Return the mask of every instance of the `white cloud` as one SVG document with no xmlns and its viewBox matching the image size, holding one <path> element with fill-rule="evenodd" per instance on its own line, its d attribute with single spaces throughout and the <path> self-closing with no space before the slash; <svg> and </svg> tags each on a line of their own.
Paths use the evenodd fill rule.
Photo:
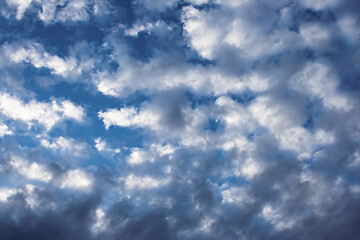
<svg viewBox="0 0 360 240">
<path fill-rule="evenodd" d="M 137 111 L 132 107 L 128 108 L 124 107 L 126 108 L 121 108 L 120 110 L 114 109 L 110 109 L 104 112 L 98 112 L 98 117 L 103 120 L 106 129 L 108 129 L 111 125 L 127 127 L 133 125 L 133 120 L 137 115 Z"/>
<path fill-rule="evenodd" d="M 182 20 L 184 24 L 184 29 L 187 37 L 189 41 L 191 47 L 198 51 L 202 57 L 212 59 L 214 52 L 215 48 L 221 40 L 223 35 L 223 29 L 219 20 L 222 18 L 218 18 L 216 21 L 213 18 L 212 13 L 207 13 L 203 11 L 200 11 L 195 8 L 191 6 L 183 8 L 182 16 Z"/>
<path fill-rule="evenodd" d="M 87 173 L 80 169 L 76 169 L 74 170 L 70 170 L 63 175 L 60 185 L 61 188 L 78 189 L 88 189 L 93 184 L 93 180 L 92 177 L 87 174 Z"/>
<path fill-rule="evenodd" d="M 67 119 L 73 119 L 77 121 L 81 121 L 84 115 L 84 111 L 82 107 L 74 105 L 73 103 L 67 100 L 52 100 L 51 103 L 43 102 L 38 102 L 33 100 L 27 103 L 16 97 L 7 93 L 0 93 L 0 112 L 7 117 L 15 120 L 19 120 L 24 122 L 31 126 L 36 122 L 44 126 L 48 131 L 57 123 L 62 120 Z"/>
<path fill-rule="evenodd" d="M 283 102 L 277 101 L 269 96 L 263 96 L 257 98 L 249 107 L 250 113 L 252 114 L 253 118 L 257 120 L 262 126 L 266 127 L 272 131 L 276 132 L 280 132 L 284 129 L 287 129 L 293 126 L 299 126 L 305 121 L 305 117 L 301 111 L 301 109 L 298 109 L 291 106 L 289 102 Z"/>
<path fill-rule="evenodd" d="M 344 15 L 346 16 L 341 17 L 337 23 L 338 23 L 340 29 L 350 42 L 354 43 L 358 43 L 356 42 L 360 41 L 360 28 L 359 28 L 356 16 L 348 15 Z"/>
<path fill-rule="evenodd" d="M 326 108 L 341 110 L 344 111 L 348 111 L 352 109 L 352 104 L 350 100 L 344 95 L 339 92 L 337 88 L 338 86 L 338 80 L 335 74 L 330 69 L 326 64 L 318 63 L 309 63 L 292 78 L 292 87 L 301 92 L 322 99 L 322 100 Z"/>
<path fill-rule="evenodd" d="M 335 139 L 332 133 L 321 129 L 319 129 L 312 133 L 301 125 L 305 122 L 306 113 L 302 109 L 301 104 L 293 105 L 289 102 L 281 102 L 278 100 L 273 99 L 269 96 L 256 98 L 255 102 L 250 105 L 249 109 L 254 119 L 257 120 L 260 125 L 267 128 L 279 141 L 280 149 L 290 150 L 295 151 L 298 155 L 299 159 L 307 158 L 311 157 L 317 146 L 334 143 Z M 311 76 L 315 76 L 313 72 Z M 312 91 L 316 91 L 313 88 Z"/>
<path fill-rule="evenodd" d="M 152 145 L 148 148 L 135 148 L 131 149 L 131 153 L 130 154 L 127 158 L 127 162 L 131 165 L 138 165 L 142 164 L 146 162 L 153 162 L 157 159 L 164 158 L 164 157 L 171 160 L 173 156 L 172 156 L 176 148 L 174 147 L 170 144 L 163 145 L 157 144 L 150 144 Z"/>
<path fill-rule="evenodd" d="M 254 128 L 254 124 L 252 124 L 251 119 L 252 121 L 251 116 L 248 111 L 244 106 L 240 104 L 228 97 L 224 96 L 220 97 L 216 100 L 215 105 L 217 110 L 216 114 L 218 118 L 226 123 L 226 128 L 231 129 L 236 129 L 239 131 L 252 131 Z"/>
<path fill-rule="evenodd" d="M 99 6 L 103 6 L 102 1 L 96 1 L 74 0 L 35 0 L 40 3 L 41 9 L 38 13 L 39 18 L 46 24 L 49 24 L 53 22 L 69 22 L 86 21 L 90 18 L 89 8 L 96 5 Z"/>
<path fill-rule="evenodd" d="M 145 33 L 150 34 L 153 32 L 158 35 L 159 35 L 163 32 L 168 31 L 166 30 L 171 30 L 171 27 L 166 24 L 165 22 L 161 21 L 157 21 L 155 22 L 148 22 L 143 24 L 139 23 L 133 24 L 134 25 L 130 28 L 125 30 L 125 35 L 133 37 L 138 37 L 138 34 L 141 32 L 147 32 Z"/>
<path fill-rule="evenodd" d="M 88 8 L 86 4 L 88 2 L 84 0 L 77 0 L 75 1 L 69 1 L 65 8 L 62 9 L 57 15 L 57 20 L 64 22 L 68 21 L 72 22 L 79 21 L 85 21 L 89 19 Z"/>
<path fill-rule="evenodd" d="M 118 55 L 113 56 L 120 66 L 117 72 L 113 73 L 104 72 L 100 72 L 93 74 L 93 81 L 96 86 L 98 91 L 106 95 L 117 97 L 125 97 L 138 90 L 143 90 L 150 93 L 155 93 L 160 91 L 164 91 L 178 87 L 186 87 L 198 95 L 209 94 L 219 96 L 229 93 L 241 93 L 248 89 L 252 91 L 259 92 L 267 91 L 275 81 L 266 74 L 262 74 L 254 71 L 244 74 L 239 74 L 235 75 L 226 73 L 222 66 L 216 66 L 206 67 L 199 65 L 195 65 L 182 61 L 183 59 L 178 56 L 173 56 L 161 55 L 151 59 L 147 62 L 139 62 L 123 52 Z M 117 51 L 124 51 L 123 48 Z"/>
<path fill-rule="evenodd" d="M 77 65 L 76 59 L 72 57 L 68 58 L 62 58 L 55 55 L 52 55 L 45 51 L 41 45 L 37 43 L 28 44 L 23 47 L 18 47 L 11 45 L 5 45 L 3 46 L 5 54 L 12 62 L 19 63 L 21 62 L 30 63 L 37 68 L 42 68 L 44 67 L 50 69 L 52 74 L 59 75 L 65 77 L 69 76 L 73 72 L 81 72 Z"/>
<path fill-rule="evenodd" d="M 249 27 L 249 23 L 241 19 L 235 19 L 232 23 L 231 30 L 225 35 L 224 42 L 230 45 L 232 45 L 242 50 L 247 56 L 252 57 L 256 57 L 268 52 L 273 51 L 273 52 L 283 47 L 283 42 L 282 38 L 286 36 L 287 32 L 281 32 L 278 36 L 274 35 L 266 36 L 258 31 L 262 29 L 256 29 Z"/>
<path fill-rule="evenodd" d="M 63 154 L 71 155 L 76 156 L 82 156 L 86 153 L 86 149 L 87 145 L 85 143 L 74 140 L 76 139 L 69 138 L 65 138 L 61 136 L 48 141 L 47 139 L 41 139 L 40 141 L 41 145 L 54 151 L 59 151 Z"/>
<path fill-rule="evenodd" d="M 157 128 L 159 120 L 159 116 L 155 113 L 149 110 L 140 111 L 136 111 L 133 107 L 125 107 L 120 109 L 108 109 L 107 111 L 98 113 L 99 118 L 104 120 L 103 121 L 106 129 L 108 129 L 111 125 L 124 127 L 128 127 L 133 126 L 142 127 L 151 126 Z"/>
<path fill-rule="evenodd" d="M 7 188 L 0 188 L 0 202 L 7 202 L 8 200 L 8 198 L 17 193 L 17 189 Z"/>
<path fill-rule="evenodd" d="M 154 160 L 155 159 L 151 156 L 152 154 L 144 149 L 134 148 L 131 153 L 129 157 L 127 158 L 127 162 L 132 165 L 136 165 L 141 164 L 147 161 L 153 162 Z"/>
<path fill-rule="evenodd" d="M 288 229 L 293 227 L 296 223 L 296 221 L 292 219 L 287 219 L 281 214 L 280 210 L 276 209 L 275 209 L 270 205 L 265 205 L 262 210 L 261 216 L 275 226 L 276 229 L 280 231 Z"/>
<path fill-rule="evenodd" d="M 39 202 L 37 196 L 34 191 L 36 187 L 35 186 L 31 184 L 28 184 L 25 186 L 25 190 L 21 191 L 25 194 L 25 200 L 26 202 L 30 207 L 31 208 L 39 207 Z M 43 205 L 42 207 L 44 207 Z"/>
<path fill-rule="evenodd" d="M 0 122 L 0 137 L 3 137 L 5 135 L 12 135 L 13 133 L 12 131 L 8 129 L 8 126 Z"/>
<path fill-rule="evenodd" d="M 245 187 L 231 187 L 227 189 L 222 191 L 221 190 L 222 198 L 222 203 L 227 203 L 239 205 L 250 203 L 254 202 L 254 199 L 250 196 L 249 191 L 249 189 Z"/>
<path fill-rule="evenodd" d="M 108 142 L 103 139 L 99 137 L 94 140 L 95 144 L 95 147 L 99 152 L 104 153 L 110 153 L 114 154 L 119 153 L 121 152 L 120 148 L 113 148 L 109 146 Z"/>
<path fill-rule="evenodd" d="M 275 17 L 267 22 L 261 22 L 261 25 L 256 24 L 258 17 L 262 14 L 268 14 L 268 12 L 253 13 L 259 11 L 256 4 L 252 1 L 221 1 L 222 8 L 207 10 L 199 10 L 190 5 L 182 9 L 182 21 L 184 24 L 184 33 L 190 47 L 197 51 L 203 57 L 209 59 L 215 59 L 219 58 L 223 49 L 232 46 L 237 48 L 237 54 L 243 58 L 258 58 L 279 52 L 285 48 L 291 42 L 295 42 L 296 34 L 285 28 L 281 28 L 271 31 L 271 22 L 276 21 Z"/>
<path fill-rule="evenodd" d="M 264 166 L 263 166 L 257 161 L 253 158 L 248 158 L 244 161 L 239 161 L 239 160 L 235 162 L 236 166 L 234 173 L 239 176 L 243 176 L 247 179 L 252 179 L 263 172 L 264 170 Z"/>
<path fill-rule="evenodd" d="M 120 178 L 120 182 L 124 182 L 126 188 L 129 189 L 152 189 L 162 187 L 166 185 L 170 182 L 170 178 L 156 178 L 149 176 L 140 176 L 130 175 L 125 178 Z"/>
<path fill-rule="evenodd" d="M 106 229 L 109 222 L 107 221 L 105 213 L 102 208 L 98 208 L 95 210 L 94 217 L 94 221 L 95 219 L 93 226 L 92 225 L 92 230 L 96 233 L 98 233 L 104 231 Z"/>
<path fill-rule="evenodd" d="M 154 144 L 151 145 L 151 149 L 157 153 L 160 157 L 169 156 L 170 156 L 174 153 L 177 148 L 168 143 L 169 144 L 164 145 Z"/>
<path fill-rule="evenodd" d="M 45 182 L 49 182 L 52 178 L 52 173 L 46 169 L 47 168 L 35 162 L 31 163 L 30 163 L 18 156 L 14 155 L 13 155 L 10 162 L 11 166 L 16 169 L 19 173 L 29 179 L 39 180 Z"/>
<path fill-rule="evenodd" d="M 28 9 L 32 2 L 32 0 L 6 0 L 7 4 L 14 6 L 16 6 L 17 10 L 16 14 L 16 18 L 17 20 L 21 20 L 26 10 Z"/>
<path fill-rule="evenodd" d="M 303 39 L 305 43 L 306 44 L 313 47 L 320 47 L 325 42 L 330 39 L 331 35 L 331 34 L 330 30 L 322 25 L 314 23 L 310 23 L 312 24 L 305 24 L 300 27 L 300 35 Z"/>
</svg>

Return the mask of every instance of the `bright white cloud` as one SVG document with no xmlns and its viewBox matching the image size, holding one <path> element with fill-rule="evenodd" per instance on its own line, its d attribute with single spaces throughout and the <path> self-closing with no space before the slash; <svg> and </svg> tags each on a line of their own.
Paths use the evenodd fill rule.
<svg viewBox="0 0 360 240">
<path fill-rule="evenodd" d="M 70 170 L 63 175 L 60 185 L 61 188 L 78 189 L 88 189 L 93 184 L 93 180 L 92 177 L 82 170 L 80 169 L 76 169 L 74 170 Z"/>
<path fill-rule="evenodd" d="M 52 55 L 45 51 L 40 44 L 35 43 L 33 44 L 29 44 L 23 47 L 17 47 L 10 45 L 6 45 L 3 47 L 6 55 L 9 57 L 10 61 L 17 63 L 23 62 L 32 64 L 35 68 L 46 68 L 50 69 L 52 74 L 60 75 L 61 76 L 66 77 L 73 72 L 82 71 L 77 68 L 77 64 L 76 59 L 72 58 L 73 57 L 67 58 L 62 58 L 55 55 Z"/>
<path fill-rule="evenodd" d="M 27 103 L 16 97 L 7 93 L 0 93 L 0 112 L 8 118 L 22 121 L 26 123 L 31 126 L 36 122 L 44 126 L 48 131 L 57 123 L 62 120 L 67 119 L 72 119 L 77 121 L 81 121 L 84 115 L 84 111 L 82 107 L 74 105 L 73 103 L 67 100 L 59 100 L 53 99 L 50 103 L 44 102 L 39 102 L 32 100 Z"/>
<path fill-rule="evenodd" d="M 13 155 L 10 162 L 11 166 L 16 169 L 19 173 L 29 179 L 39 180 L 45 182 L 49 182 L 52 178 L 52 173 L 45 167 L 44 166 L 37 163 L 36 162 L 30 163 L 18 156 L 14 155 Z"/>
<path fill-rule="evenodd" d="M 7 188 L 0 188 L 0 202 L 7 202 L 8 200 L 8 198 L 17 193 L 17 189 Z"/>
<path fill-rule="evenodd" d="M 219 21 L 212 18 L 212 14 L 197 10 L 197 9 L 191 6 L 183 8 L 182 20 L 184 24 L 184 29 L 187 36 L 189 40 L 190 46 L 199 52 L 202 57 L 212 59 L 216 47 L 220 41 L 223 35 L 223 29 Z"/>
<path fill-rule="evenodd" d="M 187 6 L 182 9 L 182 21 L 184 24 L 185 37 L 187 38 L 189 46 L 198 52 L 203 58 L 212 59 L 217 59 L 220 55 L 222 48 L 234 47 L 239 50 L 238 54 L 243 58 L 257 58 L 278 52 L 285 48 L 290 42 L 294 42 L 296 36 L 297 35 L 285 28 L 267 32 L 271 21 L 275 21 L 275 18 L 266 23 L 262 22 L 262 27 L 253 23 L 257 20 L 258 15 L 252 13 L 252 9 L 256 8 L 252 1 L 221 1 L 223 7 L 218 9 L 204 10 L 199 10 L 192 6 Z M 258 14 L 261 15 L 260 11 Z"/>
<path fill-rule="evenodd" d="M 120 109 L 108 109 L 107 111 L 98 113 L 99 118 L 104 120 L 103 121 L 106 129 L 108 129 L 111 125 L 123 127 L 129 127 L 133 126 L 142 127 L 150 126 L 155 127 L 158 125 L 159 120 L 159 116 L 155 113 L 149 110 L 140 111 L 136 111 L 133 107 L 125 107 Z"/>
<path fill-rule="evenodd" d="M 301 125 L 305 121 L 305 117 L 301 111 L 301 109 L 297 109 L 293 107 L 286 102 L 277 101 L 269 96 L 264 96 L 262 97 L 258 97 L 249 107 L 250 113 L 252 113 L 253 118 L 257 120 L 260 124 L 275 132 L 280 131 L 284 129 L 288 129 L 289 127 Z"/>
<path fill-rule="evenodd" d="M 153 162 L 154 160 L 150 153 L 144 149 L 134 148 L 131 153 L 129 157 L 127 158 L 127 162 L 132 165 L 136 165 L 141 164 L 147 161 Z"/>
</svg>

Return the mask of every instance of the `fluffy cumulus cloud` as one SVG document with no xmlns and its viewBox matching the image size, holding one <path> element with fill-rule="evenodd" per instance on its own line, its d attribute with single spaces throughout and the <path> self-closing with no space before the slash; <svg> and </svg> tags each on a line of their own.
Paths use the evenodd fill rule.
<svg viewBox="0 0 360 240">
<path fill-rule="evenodd" d="M 0 4 L 0 65 L 0 239 L 123 239 L 158 240 L 183 239 L 359 239 L 360 185 L 360 83 L 360 30 L 359 17 L 360 5 L 357 0 L 342 1 L 338 0 L 185 0 L 131 0 L 121 1 L 99 0 L 5 0 Z"/>
<path fill-rule="evenodd" d="M 58 100 L 54 99 L 50 102 L 39 102 L 35 100 L 31 100 L 30 102 L 25 102 L 16 96 L 12 95 L 8 93 L 1 93 L 0 96 L 1 101 L 0 106 L 0 110 L 3 118 L 11 120 L 18 120 L 25 123 L 30 127 L 36 124 L 45 127 L 46 130 L 50 130 L 55 124 L 65 119 L 72 119 L 78 121 L 82 121 L 84 114 L 84 109 L 80 106 L 75 105 L 75 104 L 68 100 Z"/>
</svg>

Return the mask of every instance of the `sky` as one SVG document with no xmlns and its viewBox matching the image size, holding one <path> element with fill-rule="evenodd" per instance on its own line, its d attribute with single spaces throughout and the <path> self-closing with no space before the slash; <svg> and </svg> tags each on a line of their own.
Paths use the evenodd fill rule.
<svg viewBox="0 0 360 240">
<path fill-rule="evenodd" d="M 65 0 L 1 0 L 0 5 L 0 239 L 103 240 L 181 240 L 360 239 L 360 4 L 357 0 Z"/>
</svg>

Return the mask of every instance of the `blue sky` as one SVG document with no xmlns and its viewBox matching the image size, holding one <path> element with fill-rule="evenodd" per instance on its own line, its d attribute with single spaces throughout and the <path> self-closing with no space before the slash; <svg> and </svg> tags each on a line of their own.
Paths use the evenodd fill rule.
<svg viewBox="0 0 360 240">
<path fill-rule="evenodd" d="M 0 239 L 158 239 L 230 239 L 359 239 L 360 185 L 360 111 L 359 107 L 360 47 L 360 4 L 355 0 L 123 0 L 3 0 L 0 4 Z"/>
</svg>

